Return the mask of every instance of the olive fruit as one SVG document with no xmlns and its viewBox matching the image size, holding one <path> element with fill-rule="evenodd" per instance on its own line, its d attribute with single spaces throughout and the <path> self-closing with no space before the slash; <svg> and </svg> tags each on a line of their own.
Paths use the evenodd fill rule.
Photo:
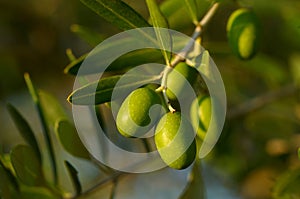
<svg viewBox="0 0 300 199">
<path fill-rule="evenodd" d="M 259 36 L 259 27 L 257 18 L 255 14 L 251 9 L 242 8 L 233 12 L 230 16 L 227 23 L 227 35 L 230 47 L 235 55 L 244 60 L 252 58 L 255 54 L 257 52 Z"/>
<path fill-rule="evenodd" d="M 204 96 L 200 96 L 194 100 L 191 106 L 190 114 L 191 122 L 193 126 L 196 131 L 198 136 L 203 140 L 208 129 L 210 123 L 211 117 L 211 100 L 210 96 L 206 95 L 202 95 Z"/>
<path fill-rule="evenodd" d="M 184 95 L 184 92 L 189 85 L 188 84 L 192 86 L 195 81 L 197 77 L 198 72 L 196 68 L 190 66 L 183 62 L 181 62 L 175 66 L 168 76 L 167 81 L 167 91 L 167 95 L 170 100 L 176 100 L 176 96 L 180 96 Z"/>
<path fill-rule="evenodd" d="M 117 115 L 116 122 L 117 127 L 119 131 L 123 136 L 128 137 L 139 137 L 143 135 L 149 131 L 159 119 L 162 113 L 161 108 L 161 100 L 159 96 L 155 91 L 145 87 L 142 88 L 139 88 L 130 93 L 121 105 Z M 149 110 L 151 112 L 151 117 L 149 116 Z M 151 106 L 154 111 L 150 110 Z M 158 104 L 160 106 L 153 106 Z"/>
<path fill-rule="evenodd" d="M 186 168 L 193 163 L 196 155 L 196 145 L 194 132 L 192 127 L 189 121 L 178 112 L 173 113 L 169 112 L 162 117 L 157 126 L 155 132 L 155 143 L 159 153 L 163 161 L 170 167 L 176 169 L 182 169 Z"/>
</svg>

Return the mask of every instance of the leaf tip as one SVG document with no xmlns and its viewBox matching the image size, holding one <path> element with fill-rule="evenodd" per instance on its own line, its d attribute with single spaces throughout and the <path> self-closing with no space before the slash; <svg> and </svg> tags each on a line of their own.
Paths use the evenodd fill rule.
<svg viewBox="0 0 300 199">
<path fill-rule="evenodd" d="M 74 95 L 70 94 L 67 98 L 67 100 L 71 105 L 73 101 L 72 96 Z"/>
<path fill-rule="evenodd" d="M 25 72 L 24 75 L 25 80 L 28 79 L 30 79 L 30 76 L 28 72 Z"/>
</svg>

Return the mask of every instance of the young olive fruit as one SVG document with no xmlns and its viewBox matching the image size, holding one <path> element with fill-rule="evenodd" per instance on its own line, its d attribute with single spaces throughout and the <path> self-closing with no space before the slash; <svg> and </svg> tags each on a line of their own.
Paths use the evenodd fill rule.
<svg viewBox="0 0 300 199">
<path fill-rule="evenodd" d="M 235 55 L 244 60 L 250 59 L 256 54 L 258 46 L 259 34 L 259 27 L 258 20 L 255 14 L 251 9 L 242 8 L 233 12 L 230 16 L 227 23 L 227 35 L 230 47 Z"/>
<path fill-rule="evenodd" d="M 169 167 L 180 170 L 186 168 L 193 163 L 196 155 L 196 144 L 194 132 L 192 127 L 189 121 L 178 112 L 173 113 L 169 112 L 162 117 L 157 126 L 155 132 L 155 143 L 159 153 L 162 159 Z"/>
<path fill-rule="evenodd" d="M 149 131 L 154 125 L 160 117 L 162 112 L 161 99 L 157 93 L 153 90 L 146 87 L 142 87 L 144 88 L 139 88 L 130 93 L 121 105 L 117 115 L 116 122 L 117 127 L 119 131 L 123 136 L 128 137 L 139 137 L 143 135 Z"/>
<path fill-rule="evenodd" d="M 210 123 L 211 117 L 211 100 L 210 96 L 206 95 L 204 95 L 196 98 L 192 103 L 190 113 L 191 122 L 193 126 L 196 131 L 198 136 L 203 140 L 208 129 Z"/>
<path fill-rule="evenodd" d="M 184 92 L 188 86 L 188 84 L 193 85 L 197 77 L 198 72 L 196 68 L 190 66 L 183 62 L 181 62 L 175 66 L 173 71 L 170 72 L 167 79 L 167 88 L 171 88 L 167 90 L 167 95 L 170 100 L 176 100 L 176 96 L 179 96 L 184 94 Z"/>
</svg>

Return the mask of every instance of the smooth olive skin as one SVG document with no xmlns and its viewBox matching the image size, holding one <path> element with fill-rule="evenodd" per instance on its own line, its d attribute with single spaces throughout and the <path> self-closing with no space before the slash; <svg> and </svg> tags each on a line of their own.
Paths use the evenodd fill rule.
<svg viewBox="0 0 300 199">
<path fill-rule="evenodd" d="M 192 164 L 195 158 L 196 154 L 196 144 L 194 132 L 192 127 L 188 120 L 185 118 L 178 112 L 173 113 L 169 112 L 162 117 L 157 126 L 155 132 L 155 143 L 159 153 L 163 161 L 170 167 L 178 170 L 187 168 L 188 166 Z M 182 117 L 182 123 L 180 127 L 181 119 Z"/>
<path fill-rule="evenodd" d="M 116 122 L 117 127 L 119 131 L 123 136 L 128 137 L 139 137 L 143 135 L 149 131 L 154 125 L 157 121 L 161 115 L 161 100 L 156 92 L 146 87 L 144 87 L 135 90 L 129 94 L 122 104 L 117 115 Z M 151 110 L 152 120 L 149 115 L 150 108 L 155 105 L 160 105 L 153 108 L 153 112 Z"/>
<path fill-rule="evenodd" d="M 234 54 L 238 56 L 240 59 L 247 60 L 252 58 L 256 53 L 258 48 L 259 38 L 259 24 L 256 16 L 252 10 L 243 8 L 237 10 L 231 14 L 227 23 L 227 35 L 230 46 Z"/>
<path fill-rule="evenodd" d="M 210 96 L 206 95 L 204 95 L 196 98 L 193 102 L 191 106 L 190 114 L 191 122 L 193 126 L 193 127 L 197 133 L 198 136 L 203 140 L 205 136 L 207 131 L 210 124 L 211 116 L 211 100 Z"/>
<path fill-rule="evenodd" d="M 167 88 L 171 88 L 169 89 L 167 89 L 167 95 L 170 100 L 176 100 L 176 96 L 184 95 L 184 92 L 189 84 L 192 86 L 194 83 L 197 77 L 198 72 L 196 68 L 190 66 L 183 62 L 181 62 L 175 66 L 173 72 L 172 70 L 168 76 L 167 83 Z M 180 73 L 184 78 L 188 81 L 183 81 L 185 80 L 181 78 Z"/>
</svg>

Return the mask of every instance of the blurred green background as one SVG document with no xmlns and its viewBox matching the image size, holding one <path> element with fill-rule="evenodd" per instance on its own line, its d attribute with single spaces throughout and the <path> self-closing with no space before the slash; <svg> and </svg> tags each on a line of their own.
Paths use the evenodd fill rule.
<svg viewBox="0 0 300 199">
<path fill-rule="evenodd" d="M 227 94 L 229 116 L 220 140 L 216 148 L 207 159 L 208 166 L 217 169 L 218 178 L 230 183 L 229 189 L 235 190 L 243 198 L 270 198 L 279 177 L 300 166 L 297 151 L 300 146 L 300 112 L 299 95 L 294 88 L 299 84 L 300 76 L 300 0 L 250 0 L 224 1 L 203 34 L 203 46 L 210 51 L 212 57 L 219 68 L 223 78 Z M 10 102 L 19 107 L 35 129 L 39 128 L 36 115 L 31 113 L 34 109 L 24 84 L 23 77 L 24 72 L 29 72 L 36 86 L 52 93 L 57 97 L 70 113 L 71 107 L 66 101 L 68 94 L 72 91 L 73 77 L 63 74 L 63 69 L 69 62 L 65 52 L 69 47 L 77 57 L 91 50 L 93 46 L 84 41 L 71 31 L 71 25 L 76 24 L 82 25 L 100 34 L 105 38 L 117 33 L 118 29 L 106 22 L 83 5 L 79 0 L 1 0 L 0 5 L 0 119 L 1 123 L 0 136 L 0 144 L 3 150 L 7 152 L 11 146 L 22 141 L 9 117 L 5 107 L 6 103 Z M 229 15 L 240 6 L 252 7 L 261 22 L 261 40 L 260 51 L 251 61 L 241 61 L 232 54 L 227 43 L 226 34 L 226 23 Z M 266 99 L 266 94 L 274 92 L 282 93 L 283 97 L 279 99 L 273 96 L 270 101 L 258 109 L 230 118 L 230 113 L 243 103 L 247 107 L 252 98 L 259 96 L 260 102 Z M 192 24 L 184 17 L 176 17 L 170 19 L 170 27 L 190 35 L 193 30 Z M 126 2 L 140 12 L 143 16 L 149 17 L 143 0 L 127 0 Z M 291 192 L 299 198 L 300 192 L 292 187 L 300 184 L 299 175 L 290 186 L 282 191 Z"/>
</svg>

